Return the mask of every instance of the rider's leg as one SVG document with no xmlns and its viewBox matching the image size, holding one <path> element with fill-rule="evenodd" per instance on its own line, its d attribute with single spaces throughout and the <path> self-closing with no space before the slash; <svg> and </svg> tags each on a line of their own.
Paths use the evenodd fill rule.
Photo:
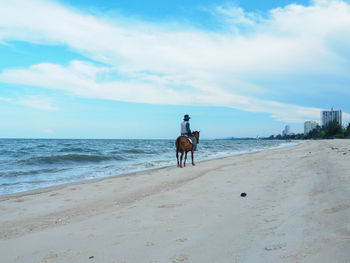
<svg viewBox="0 0 350 263">
<path fill-rule="evenodd" d="M 191 138 L 193 145 L 193 150 L 196 151 L 197 151 L 197 139 L 193 136 L 191 136 Z"/>
</svg>

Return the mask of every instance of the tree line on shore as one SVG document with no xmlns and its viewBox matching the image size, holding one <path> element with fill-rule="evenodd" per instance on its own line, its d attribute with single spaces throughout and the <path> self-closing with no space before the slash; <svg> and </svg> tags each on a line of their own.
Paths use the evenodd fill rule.
<svg viewBox="0 0 350 263">
<path fill-rule="evenodd" d="M 267 139 L 275 139 L 279 140 L 283 139 L 292 140 L 316 139 L 332 139 L 337 138 L 339 139 L 350 138 L 350 122 L 346 127 L 342 127 L 337 121 L 333 121 L 322 127 L 318 125 L 312 130 L 307 134 L 299 133 L 301 134 L 282 135 L 278 135 L 276 136 L 272 135 Z"/>
</svg>

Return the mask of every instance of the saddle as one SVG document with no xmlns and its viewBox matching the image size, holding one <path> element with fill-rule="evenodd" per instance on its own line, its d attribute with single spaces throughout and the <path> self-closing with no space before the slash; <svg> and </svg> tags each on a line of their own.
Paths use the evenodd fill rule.
<svg viewBox="0 0 350 263">
<path fill-rule="evenodd" d="M 181 135 L 184 136 L 188 139 L 191 144 L 193 144 L 192 138 L 191 140 L 188 136 L 189 135 Z"/>
</svg>

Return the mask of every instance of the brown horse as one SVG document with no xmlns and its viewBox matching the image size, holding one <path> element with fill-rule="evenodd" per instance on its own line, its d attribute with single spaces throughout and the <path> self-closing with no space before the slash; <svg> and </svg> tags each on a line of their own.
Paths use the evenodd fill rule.
<svg viewBox="0 0 350 263">
<path fill-rule="evenodd" d="M 194 156 L 193 145 L 189 140 L 187 136 L 179 136 L 175 142 L 176 148 L 177 166 L 181 168 L 182 168 L 182 163 L 184 152 L 185 154 L 184 162 L 183 166 L 185 167 L 186 166 L 187 152 L 191 151 L 192 163 L 192 165 L 195 165 L 194 160 Z M 197 143 L 199 143 L 199 136 L 200 132 L 199 131 L 195 131 L 191 134 L 197 139 Z M 181 152 L 180 162 L 179 160 L 179 152 Z"/>
</svg>

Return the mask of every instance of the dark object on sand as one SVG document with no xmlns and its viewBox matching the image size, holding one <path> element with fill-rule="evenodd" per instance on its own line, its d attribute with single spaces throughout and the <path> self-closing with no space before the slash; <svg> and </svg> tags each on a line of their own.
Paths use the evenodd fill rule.
<svg viewBox="0 0 350 263">
<path fill-rule="evenodd" d="M 246 197 L 247 195 L 247 194 L 243 192 L 242 194 L 241 192 L 241 197 Z"/>
<path fill-rule="evenodd" d="M 89 259 L 93 259 L 94 257 L 95 256 L 90 256 Z"/>
</svg>

